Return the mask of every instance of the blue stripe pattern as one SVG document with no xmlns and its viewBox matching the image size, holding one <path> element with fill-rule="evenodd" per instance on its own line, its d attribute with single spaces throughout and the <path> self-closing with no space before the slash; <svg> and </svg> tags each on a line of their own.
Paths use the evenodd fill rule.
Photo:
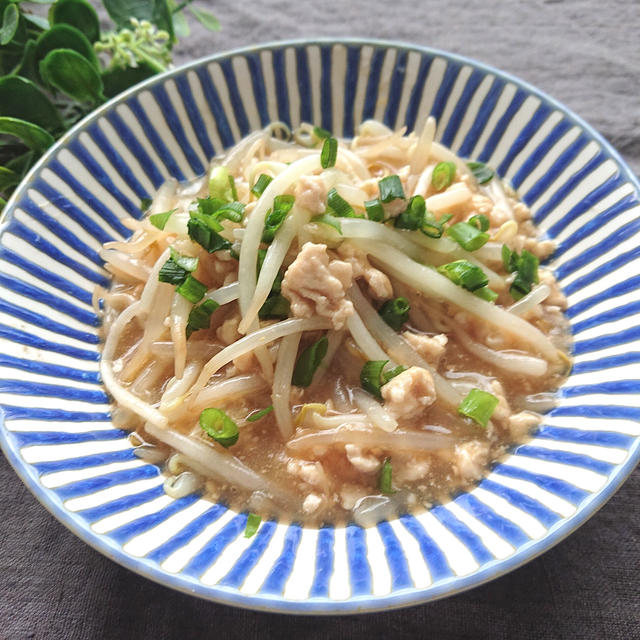
<svg viewBox="0 0 640 640">
<path fill-rule="evenodd" d="M 266 549 L 274 534 L 277 526 L 275 521 L 268 521 L 261 524 L 250 546 L 233 568 L 220 582 L 221 585 L 237 588 L 242 584 L 249 573 L 254 567 Z"/>
<path fill-rule="evenodd" d="M 290 574 L 295 560 L 297 547 L 299 545 L 302 533 L 302 528 L 296 524 L 292 524 L 287 530 L 285 534 L 283 548 L 279 556 L 275 562 L 262 587 L 260 592 L 275 594 L 282 594 L 286 581 Z"/>
<path fill-rule="evenodd" d="M 441 505 L 437 505 L 430 511 L 439 521 L 465 545 L 479 563 L 488 562 L 494 558 L 482 542 L 479 536 L 472 531 L 471 529 L 457 518 L 445 507 Z"/>
<path fill-rule="evenodd" d="M 205 528 L 220 518 L 227 510 L 223 505 L 218 504 L 211 506 L 207 511 L 191 522 L 174 536 L 151 552 L 148 557 L 152 560 L 158 563 L 162 563 L 173 553 L 181 548 L 202 532 Z M 164 493 L 162 489 L 160 493 Z"/>
<path fill-rule="evenodd" d="M 88 522 L 93 523 L 110 516 L 128 511 L 134 508 L 151 502 L 165 495 L 162 485 L 160 485 L 151 489 L 129 495 L 103 503 L 98 506 L 78 511 L 78 515 Z"/>
<path fill-rule="evenodd" d="M 0 229 L 0 341 L 2 446 L 35 493 L 58 517 L 127 566 L 206 597 L 275 610 L 330 611 L 412 604 L 478 583 L 544 550 L 600 506 L 640 457 L 639 408 L 632 404 L 640 385 L 632 367 L 640 364 L 640 228 L 638 183 L 603 139 L 553 101 L 495 70 L 424 49 L 349 41 L 342 43 L 283 44 L 220 56 L 156 79 L 96 113 L 51 150 L 38 170 L 20 187 Z M 204 504 L 199 493 L 172 500 L 164 492 L 159 468 L 137 459 L 124 431 L 113 427 L 97 364 L 100 357 L 99 317 L 92 308 L 95 287 L 110 284 L 99 251 L 104 242 L 130 237 L 127 217 L 141 217 L 140 201 L 170 177 L 180 180 L 205 172 L 208 159 L 250 132 L 255 121 L 265 127 L 274 116 L 287 124 L 309 122 L 350 138 L 363 120 L 379 115 L 388 126 L 414 128 L 428 116 L 420 107 L 425 104 L 438 122 L 439 141 L 450 147 L 457 141 L 460 156 L 492 163 L 500 176 L 509 176 L 546 236 L 560 240 L 550 262 L 567 297 L 576 360 L 571 377 L 557 394 L 557 404 L 529 442 L 516 446 L 478 485 L 487 493 L 462 492 L 452 500 L 466 515 L 446 504 L 432 506 L 429 516 L 402 514 L 396 523 L 378 522 L 370 533 L 355 524 L 320 526 L 314 550 L 297 565 L 305 529 L 299 524 L 265 520 L 252 540 L 243 539 L 248 514 L 230 511 L 226 504 Z M 412 558 L 403 541 L 409 535 L 416 543 L 433 579 L 426 589 L 416 589 L 410 573 Z M 514 550 L 507 558 L 496 558 L 472 524 L 485 525 Z M 449 561 L 462 544 L 480 567 L 469 576 L 457 576 Z M 575 506 L 575 514 L 565 518 L 537 498 L 533 487 Z M 600 494 L 575 485 L 587 470 L 603 477 Z M 226 569 L 216 585 L 203 585 L 201 577 L 219 560 Z M 99 535 L 91 526 L 112 515 L 122 525 Z M 297 603 L 284 597 L 296 593 L 301 571 L 310 598 Z M 379 575 L 390 575 L 390 596 L 373 596 Z M 153 530 L 170 519 L 175 531 L 166 539 L 153 541 Z M 121 547 L 148 531 L 140 541 L 140 557 L 132 558 Z M 497 513 L 487 495 L 516 507 L 508 517 Z M 248 597 L 249 577 L 259 565 L 264 579 Z M 526 533 L 533 520 L 548 533 L 535 541 Z M 182 558 L 184 568 L 168 573 L 166 560 Z M 46 476 L 69 472 L 56 478 L 62 485 L 46 489 Z M 368 543 L 379 535 L 384 553 L 373 553 Z M 436 522 L 455 538 L 455 547 L 434 528 Z M 346 550 L 336 555 L 336 542 L 344 536 Z M 224 559 L 231 544 L 238 556 Z M 336 575 L 344 575 L 349 584 L 337 584 Z M 377 572 L 379 562 L 389 571 Z"/>
</svg>

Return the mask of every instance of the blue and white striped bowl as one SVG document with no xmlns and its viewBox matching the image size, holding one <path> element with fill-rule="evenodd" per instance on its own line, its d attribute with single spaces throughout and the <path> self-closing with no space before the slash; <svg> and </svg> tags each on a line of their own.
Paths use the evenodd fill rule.
<svg viewBox="0 0 640 640">
<path fill-rule="evenodd" d="M 561 105 L 531 87 L 490 67 L 432 50 L 380 42 L 318 41 L 273 44 L 219 55 L 157 77 L 99 109 L 53 147 L 17 191 L 8 206 L 0 236 L 0 397 L 3 413 L 0 441 L 6 456 L 35 495 L 62 522 L 93 547 L 127 567 L 176 589 L 237 606 L 300 613 L 357 612 L 419 603 L 477 585 L 510 570 L 552 546 L 586 520 L 618 488 L 640 458 L 640 414 L 636 399 L 640 353 L 640 230 L 637 182 L 618 155 L 596 132 Z M 575 370 L 559 393 L 559 402 L 530 441 L 514 449 L 477 488 L 418 516 L 407 515 L 365 530 L 357 526 L 310 528 L 269 520 L 252 539 L 243 538 L 246 516 L 193 495 L 176 500 L 164 495 L 159 469 L 136 458 L 124 432 L 111 426 L 109 401 L 98 375 L 98 319 L 91 307 L 93 287 L 109 283 L 97 252 L 103 242 L 128 236 L 120 219 L 139 215 L 138 204 L 171 175 L 184 181 L 204 172 L 209 158 L 251 131 L 278 119 L 294 126 L 305 120 L 348 137 L 365 118 L 376 118 L 394 127 L 417 128 L 429 113 L 438 119 L 438 138 L 463 155 L 489 163 L 517 188 L 543 230 L 559 243 L 552 265 L 567 296 L 575 350 Z"/>
</svg>

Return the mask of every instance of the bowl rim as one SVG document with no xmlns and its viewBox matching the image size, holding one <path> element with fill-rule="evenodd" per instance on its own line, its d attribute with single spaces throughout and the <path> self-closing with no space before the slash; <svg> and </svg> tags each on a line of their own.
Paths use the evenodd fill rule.
<svg viewBox="0 0 640 640">
<path fill-rule="evenodd" d="M 214 602 L 262 612 L 314 615 L 350 614 L 383 611 L 422 604 L 462 592 L 491 581 L 527 563 L 559 543 L 595 514 L 622 485 L 640 462 L 640 437 L 636 439 L 628 450 L 628 458 L 615 468 L 603 486 L 584 500 L 573 515 L 562 519 L 552 526 L 543 537 L 520 546 L 511 556 L 486 563 L 481 569 L 465 576 L 454 576 L 422 588 L 413 587 L 383 596 L 368 595 L 351 597 L 345 600 L 331 600 L 327 597 L 287 600 L 277 595 L 246 595 L 234 588 L 203 584 L 196 579 L 166 572 L 148 561 L 127 554 L 106 536 L 95 532 L 80 516 L 67 510 L 55 493 L 42 486 L 34 469 L 21 459 L 19 451 L 10 440 L 10 432 L 5 428 L 5 412 L 0 408 L 0 448 L 18 476 L 40 503 L 60 522 L 89 546 L 123 567 L 164 586 Z M 565 105 L 529 83 L 509 73 L 466 56 L 431 47 L 383 39 L 343 37 L 318 37 L 265 42 L 208 55 L 151 77 L 109 100 L 86 116 L 59 138 L 35 164 L 9 199 L 0 220 L 0 235 L 4 233 L 17 203 L 25 194 L 32 180 L 64 146 L 105 113 L 134 95 L 191 70 L 225 59 L 279 49 L 337 45 L 393 49 L 436 57 L 474 68 L 512 83 L 551 106 L 595 140 L 616 164 L 618 170 L 640 195 L 640 182 L 617 150 L 595 129 Z"/>
</svg>

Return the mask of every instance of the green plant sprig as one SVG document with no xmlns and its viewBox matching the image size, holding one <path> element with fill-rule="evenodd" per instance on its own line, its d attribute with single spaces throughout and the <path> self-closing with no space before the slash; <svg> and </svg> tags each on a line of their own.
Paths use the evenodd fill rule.
<svg viewBox="0 0 640 640">
<path fill-rule="evenodd" d="M 219 29 L 219 23 L 211 13 L 192 5 L 192 0 L 178 4 L 173 0 L 101 0 L 113 24 L 111 29 L 102 32 L 96 9 L 86 0 L 37 0 L 38 4 L 50 4 L 47 18 L 32 13 L 20 0 L 0 0 L 0 211 L 12 192 L 40 156 L 67 130 L 101 103 L 139 82 L 170 67 L 173 47 L 180 37 L 189 36 L 189 25 L 185 16 L 186 11 L 211 32 Z"/>
</svg>

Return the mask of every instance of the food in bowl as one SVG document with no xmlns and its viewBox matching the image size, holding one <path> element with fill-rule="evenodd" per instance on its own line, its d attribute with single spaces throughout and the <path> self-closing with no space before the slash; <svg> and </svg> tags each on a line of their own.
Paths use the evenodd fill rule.
<svg viewBox="0 0 640 640">
<path fill-rule="evenodd" d="M 570 340 L 563 312 L 566 302 L 551 272 L 538 264 L 554 250 L 552 242 L 538 238 L 528 209 L 486 164 L 464 161 L 434 140 L 436 122 L 429 117 L 420 132 L 393 131 L 376 121 L 363 122 L 353 140 L 336 140 L 329 132 L 304 124 L 292 133 L 280 123 L 250 135 L 212 163 L 208 175 L 188 184 L 167 183 L 160 188 L 143 219 L 126 222 L 134 232 L 129 241 L 106 243 L 101 254 L 113 276 L 113 287 L 96 293 L 104 302 L 102 376 L 117 405 L 113 421 L 131 430 L 140 457 L 166 466 L 165 490 L 175 498 L 196 491 L 264 516 L 274 512 L 307 522 L 353 520 L 365 526 L 404 510 L 418 510 L 476 482 L 509 445 L 522 441 L 536 424 L 570 369 Z"/>
</svg>

